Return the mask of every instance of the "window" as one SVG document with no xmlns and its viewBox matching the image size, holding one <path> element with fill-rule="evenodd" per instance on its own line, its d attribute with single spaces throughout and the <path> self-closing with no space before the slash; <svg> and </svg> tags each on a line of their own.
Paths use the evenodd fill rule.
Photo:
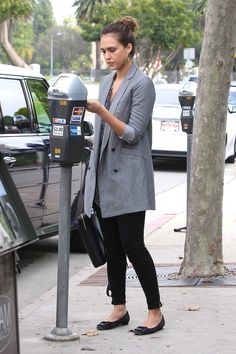
<svg viewBox="0 0 236 354">
<path fill-rule="evenodd" d="M 179 95 L 179 87 L 178 87 L 174 89 L 168 89 L 168 90 L 165 88 L 161 89 L 159 86 L 158 89 L 156 91 L 156 102 L 154 103 L 161 105 L 175 105 L 179 106 L 180 105 L 178 97 Z M 166 85 L 161 85 L 164 86 Z"/>
<path fill-rule="evenodd" d="M 232 105 L 236 105 L 236 90 L 232 91 L 234 90 L 231 90 L 229 91 L 228 104 Z"/>
<path fill-rule="evenodd" d="M 47 87 L 42 80 L 28 79 L 27 82 L 29 87 L 33 102 L 37 121 L 38 125 L 39 132 L 46 133 L 50 132 L 51 128 L 51 122 L 49 117 L 49 113 L 47 95 Z"/>
<path fill-rule="evenodd" d="M 2 126 L 2 131 L 5 131 L 5 133 L 27 133 L 31 132 L 30 116 L 28 108 L 26 102 L 22 86 L 20 80 L 8 79 L 0 78 L 0 110 Z"/>
</svg>

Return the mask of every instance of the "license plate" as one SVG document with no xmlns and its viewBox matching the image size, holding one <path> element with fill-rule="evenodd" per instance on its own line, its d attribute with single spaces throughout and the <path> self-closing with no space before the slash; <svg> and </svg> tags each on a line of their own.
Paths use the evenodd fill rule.
<svg viewBox="0 0 236 354">
<path fill-rule="evenodd" d="M 162 131 L 171 132 L 175 132 L 179 131 L 179 121 L 169 121 L 163 120 L 162 122 L 161 120 L 160 129 Z"/>
</svg>

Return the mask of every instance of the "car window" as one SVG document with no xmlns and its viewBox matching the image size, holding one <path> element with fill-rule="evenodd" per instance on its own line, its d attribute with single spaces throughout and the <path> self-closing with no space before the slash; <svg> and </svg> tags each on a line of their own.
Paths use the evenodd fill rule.
<svg viewBox="0 0 236 354">
<path fill-rule="evenodd" d="M 189 79 L 190 82 L 198 82 L 198 77 L 196 76 L 190 76 Z"/>
<path fill-rule="evenodd" d="M 231 90 L 229 91 L 228 104 L 232 105 L 236 105 L 236 89 L 234 92 L 233 90 L 231 91 Z"/>
<path fill-rule="evenodd" d="M 2 125 L 2 132 L 9 133 L 27 133 L 31 132 L 30 116 L 29 112 L 25 98 L 23 89 L 20 80 L 14 79 L 0 78 L 0 110 Z"/>
<path fill-rule="evenodd" d="M 47 95 L 47 90 L 48 90 L 46 86 L 42 80 L 28 79 L 27 81 L 33 102 L 34 107 L 39 131 L 44 133 L 50 132 L 51 128 L 51 122 L 49 116 L 48 104 Z"/>
<path fill-rule="evenodd" d="M 156 104 L 165 105 L 177 105 L 181 104 L 179 102 L 178 96 L 179 98 L 179 89 L 165 89 L 157 88 L 156 91 Z M 168 86 L 168 84 L 164 86 Z"/>
</svg>

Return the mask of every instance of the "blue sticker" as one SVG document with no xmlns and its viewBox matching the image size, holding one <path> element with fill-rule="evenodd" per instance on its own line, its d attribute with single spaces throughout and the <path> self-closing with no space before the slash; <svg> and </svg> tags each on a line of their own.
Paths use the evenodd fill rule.
<svg viewBox="0 0 236 354">
<path fill-rule="evenodd" d="M 81 135 L 81 127 L 79 126 L 70 126 L 70 135 L 73 136 Z"/>
</svg>

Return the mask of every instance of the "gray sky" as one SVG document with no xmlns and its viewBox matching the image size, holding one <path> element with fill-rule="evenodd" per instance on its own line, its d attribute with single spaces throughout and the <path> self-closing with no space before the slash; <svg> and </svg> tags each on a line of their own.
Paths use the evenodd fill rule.
<svg viewBox="0 0 236 354">
<path fill-rule="evenodd" d="M 76 0 L 51 0 L 52 5 L 54 13 L 54 14 L 57 24 L 62 24 L 63 20 L 63 18 L 70 16 L 72 16 L 73 17 L 75 12 L 75 8 L 72 8 L 72 6 L 75 1 Z"/>
</svg>

